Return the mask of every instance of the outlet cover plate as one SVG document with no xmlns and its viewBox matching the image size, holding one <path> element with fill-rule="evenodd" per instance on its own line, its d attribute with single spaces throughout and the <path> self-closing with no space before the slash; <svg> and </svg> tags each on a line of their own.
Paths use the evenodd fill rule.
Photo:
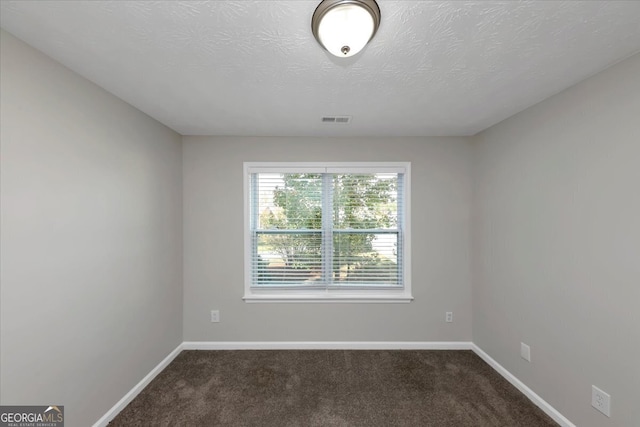
<svg viewBox="0 0 640 427">
<path fill-rule="evenodd" d="M 220 322 L 220 315 L 219 310 L 212 310 L 211 313 L 211 321 L 212 323 L 216 323 Z"/>
<path fill-rule="evenodd" d="M 602 413 L 608 417 L 610 417 L 610 410 L 611 398 L 609 394 L 603 391 L 597 387 L 592 385 L 592 406 Z"/>
<path fill-rule="evenodd" d="M 531 362 L 530 347 L 526 344 L 521 342 L 521 357 L 529 362 Z"/>
</svg>

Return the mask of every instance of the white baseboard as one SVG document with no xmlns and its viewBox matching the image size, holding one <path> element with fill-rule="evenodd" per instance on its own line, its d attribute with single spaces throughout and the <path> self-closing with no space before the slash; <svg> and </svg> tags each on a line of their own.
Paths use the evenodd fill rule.
<svg viewBox="0 0 640 427">
<path fill-rule="evenodd" d="M 577 427 L 552 406 L 538 395 L 521 381 L 475 344 L 472 344 L 472 350 L 496 371 L 500 374 L 535 404 L 543 410 L 546 414 L 563 427 Z"/>
<path fill-rule="evenodd" d="M 347 341 L 327 342 L 320 341 L 316 342 L 296 341 L 274 342 L 270 341 L 264 342 L 240 342 L 242 341 L 219 342 L 191 341 L 193 342 L 183 342 L 183 350 L 471 350 L 473 343 L 469 342 L 385 342 L 381 341 L 363 342 L 349 342 Z"/>
<path fill-rule="evenodd" d="M 154 368 L 119 401 L 102 417 L 92 426 L 94 427 L 104 427 L 137 396 L 160 372 L 168 366 L 183 349 L 183 343 L 181 343 L 166 357 Z"/>
</svg>

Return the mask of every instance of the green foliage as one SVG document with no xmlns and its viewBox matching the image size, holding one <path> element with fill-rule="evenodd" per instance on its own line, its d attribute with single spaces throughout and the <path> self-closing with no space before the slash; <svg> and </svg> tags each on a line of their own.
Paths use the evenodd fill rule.
<svg viewBox="0 0 640 427">
<path fill-rule="evenodd" d="M 273 191 L 274 204 L 278 207 L 282 209 L 281 214 L 276 218 L 274 215 L 272 225 L 279 229 L 321 229 L 322 225 L 322 176 L 317 174 L 286 174 L 284 181 L 284 186 Z"/>
<path fill-rule="evenodd" d="M 333 182 L 334 229 L 347 229 L 351 228 L 362 229 L 376 229 L 387 228 L 395 225 L 396 219 L 392 212 L 396 211 L 392 204 L 396 190 L 395 180 L 381 179 L 371 174 L 365 175 L 335 175 Z"/>
<path fill-rule="evenodd" d="M 284 186 L 273 189 L 273 199 L 275 206 L 279 208 L 275 213 L 270 210 L 261 213 L 260 218 L 261 228 L 268 229 L 295 230 L 318 230 L 318 233 L 308 234 L 273 234 L 265 237 L 266 244 L 272 247 L 275 252 L 282 256 L 288 269 L 310 269 L 319 266 L 321 249 L 322 205 L 322 176 L 317 174 L 286 174 L 284 181 Z"/>
<path fill-rule="evenodd" d="M 397 190 L 397 179 L 386 179 L 374 174 L 335 174 L 332 180 L 333 202 L 332 221 L 334 230 L 343 231 L 334 233 L 333 274 L 335 282 L 363 282 L 368 280 L 366 270 L 395 270 L 394 265 L 389 265 L 391 261 L 381 258 L 374 249 L 372 243 L 375 237 L 374 233 L 355 233 L 348 230 L 383 229 L 396 227 L 397 223 L 395 197 Z M 271 251 L 280 255 L 289 269 L 319 270 L 321 255 L 322 203 L 322 174 L 285 174 L 283 179 L 284 183 L 273 190 L 274 211 L 268 209 L 260 213 L 260 228 L 265 229 L 298 230 L 318 230 L 318 233 L 274 234 L 264 235 L 264 245 L 270 247 Z M 390 278 L 394 282 L 398 277 Z"/>
<path fill-rule="evenodd" d="M 393 200 L 395 192 L 395 181 L 379 179 L 374 175 L 335 175 L 333 181 L 334 206 L 333 218 L 335 230 L 361 229 L 381 229 L 390 227 L 395 224 L 396 219 L 389 205 Z M 367 277 L 361 277 L 356 271 L 378 260 L 378 254 L 373 251 L 372 243 L 375 237 L 373 234 L 357 233 L 335 233 L 334 238 L 334 245 L 333 266 L 335 281 L 361 281 Z M 345 276 L 338 273 L 343 269 L 347 270 Z"/>
</svg>

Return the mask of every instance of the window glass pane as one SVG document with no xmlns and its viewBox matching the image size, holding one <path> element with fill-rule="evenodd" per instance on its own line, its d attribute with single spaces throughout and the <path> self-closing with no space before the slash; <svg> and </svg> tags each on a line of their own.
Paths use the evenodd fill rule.
<svg viewBox="0 0 640 427">
<path fill-rule="evenodd" d="M 273 173 L 259 173 L 257 177 L 257 189 L 258 229 L 285 229 L 289 230 L 306 229 L 321 229 L 322 223 L 322 174 L 295 174 Z"/>
<path fill-rule="evenodd" d="M 333 225 L 335 229 L 396 229 L 398 225 L 398 174 L 392 174 L 379 173 L 377 174 L 334 174 L 333 179 Z"/>
<path fill-rule="evenodd" d="M 401 277 L 398 265 L 398 233 L 371 233 L 333 232 L 333 263 L 332 276 L 334 285 L 363 285 L 367 284 L 386 285 L 401 285 Z"/>
<path fill-rule="evenodd" d="M 292 168 L 273 173 L 274 168 L 251 173 L 249 205 L 251 241 L 249 287 L 255 290 L 281 289 L 287 295 L 296 295 L 298 289 L 336 291 L 354 289 L 365 290 L 383 288 L 393 292 L 406 289 L 403 264 L 405 245 L 404 231 L 406 216 L 403 208 L 405 193 L 404 174 L 397 171 L 377 172 L 374 167 L 351 172 L 336 169 L 334 173 L 321 173 L 316 169 L 303 174 Z"/>
<path fill-rule="evenodd" d="M 321 232 L 301 233 L 263 233 L 257 232 L 257 249 L 256 258 L 253 263 L 254 273 L 258 286 L 263 285 L 271 286 L 276 285 L 313 285 L 322 280 L 321 237 Z"/>
</svg>

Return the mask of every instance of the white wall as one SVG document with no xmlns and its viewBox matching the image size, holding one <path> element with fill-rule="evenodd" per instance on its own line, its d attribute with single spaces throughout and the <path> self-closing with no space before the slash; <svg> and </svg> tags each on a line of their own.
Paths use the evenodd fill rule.
<svg viewBox="0 0 640 427">
<path fill-rule="evenodd" d="M 466 138 L 335 139 L 299 138 L 184 137 L 183 143 L 184 199 L 184 341 L 467 341 L 471 340 L 470 261 L 470 144 Z M 415 301 L 409 304 L 252 304 L 243 302 L 243 161 L 412 161 L 412 285 Z M 210 324 L 209 313 L 214 308 L 221 310 L 221 324 Z M 444 323 L 445 311 L 455 311 L 455 323 Z"/>
<path fill-rule="evenodd" d="M 96 421 L 182 341 L 181 228 L 181 144 L 179 135 L 3 31 L 1 35 L 1 250 L 1 404 L 65 404 L 66 426 L 88 426 Z"/>
<path fill-rule="evenodd" d="M 640 143 L 640 54 L 635 56 L 483 132 L 476 137 L 473 214 L 473 337 L 478 345 L 578 426 L 640 426 Z M 592 383 L 612 395 L 612 417 L 608 419 L 590 406 Z M 531 346 L 532 360 L 530 364 L 518 357 L 521 340 Z"/>
</svg>

